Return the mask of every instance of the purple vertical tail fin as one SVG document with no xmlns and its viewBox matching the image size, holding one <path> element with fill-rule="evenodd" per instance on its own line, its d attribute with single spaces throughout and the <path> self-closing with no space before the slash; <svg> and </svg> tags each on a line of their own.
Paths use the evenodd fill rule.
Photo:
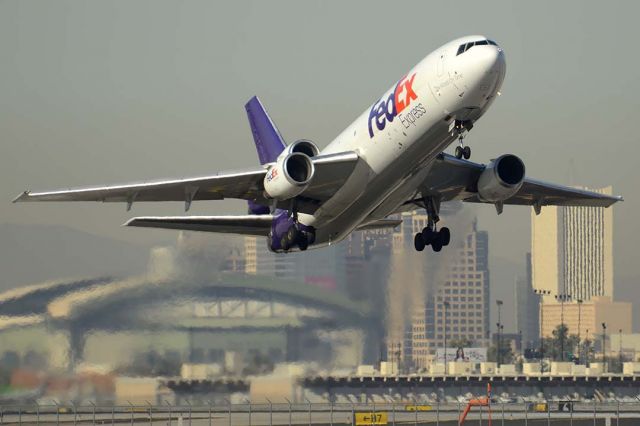
<svg viewBox="0 0 640 426">
<path fill-rule="evenodd" d="M 245 105 L 252 133 L 256 147 L 260 163 L 262 164 L 274 162 L 286 146 L 280 133 L 258 98 L 254 96 Z"/>
</svg>

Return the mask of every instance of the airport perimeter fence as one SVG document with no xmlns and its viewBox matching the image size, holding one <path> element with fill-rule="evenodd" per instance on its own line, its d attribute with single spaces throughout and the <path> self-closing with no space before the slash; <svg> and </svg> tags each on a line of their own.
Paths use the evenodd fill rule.
<svg viewBox="0 0 640 426">
<path fill-rule="evenodd" d="M 459 422 L 467 403 L 425 403 L 417 401 L 388 403 L 347 404 L 311 403 L 247 403 L 242 404 L 173 405 L 167 402 L 163 405 L 137 404 L 105 406 L 92 404 L 88 405 L 61 404 L 55 405 L 12 405 L 0 406 L 0 425 L 107 425 L 148 424 L 176 426 L 301 425 L 351 425 L 356 426 L 379 425 L 486 425 L 569 425 L 574 426 L 592 425 L 621 426 L 640 425 L 640 403 L 616 402 L 551 401 L 519 403 L 492 403 L 490 407 L 478 406 L 471 408 L 463 424 Z"/>
</svg>

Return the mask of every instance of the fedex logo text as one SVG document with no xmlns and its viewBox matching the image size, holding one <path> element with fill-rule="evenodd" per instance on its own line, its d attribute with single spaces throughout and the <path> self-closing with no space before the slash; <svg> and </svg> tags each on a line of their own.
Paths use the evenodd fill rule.
<svg viewBox="0 0 640 426">
<path fill-rule="evenodd" d="M 400 80 L 397 84 L 394 91 L 389 95 L 387 99 L 382 99 L 373 105 L 370 111 L 368 123 L 369 136 L 372 138 L 374 134 L 373 124 L 374 122 L 378 130 L 381 131 L 385 128 L 387 121 L 392 122 L 394 118 L 409 106 L 413 100 L 417 99 L 417 95 L 413 89 L 413 83 L 416 75 L 415 73 L 409 77 L 406 77 Z"/>
<path fill-rule="evenodd" d="M 275 167 L 273 167 L 267 172 L 266 177 L 267 182 L 271 182 L 273 180 L 278 177 L 278 169 Z"/>
</svg>

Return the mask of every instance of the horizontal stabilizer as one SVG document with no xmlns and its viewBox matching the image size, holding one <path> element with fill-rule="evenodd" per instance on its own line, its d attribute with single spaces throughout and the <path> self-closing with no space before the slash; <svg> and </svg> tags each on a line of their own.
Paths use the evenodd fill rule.
<svg viewBox="0 0 640 426">
<path fill-rule="evenodd" d="M 265 236 L 269 233 L 273 219 L 273 215 L 243 215 L 241 216 L 183 216 L 161 217 L 139 217 L 133 218 L 123 225 L 128 226 L 155 228 L 210 232 L 246 235 Z"/>
<path fill-rule="evenodd" d="M 377 229 L 394 228 L 402 224 L 402 220 L 398 219 L 380 219 L 382 220 L 377 220 L 363 224 L 357 227 L 357 230 L 361 231 L 362 230 L 372 230 Z"/>
</svg>

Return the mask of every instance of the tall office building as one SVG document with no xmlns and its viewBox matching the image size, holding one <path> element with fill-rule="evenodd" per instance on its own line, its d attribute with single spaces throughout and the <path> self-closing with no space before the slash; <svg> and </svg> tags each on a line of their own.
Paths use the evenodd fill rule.
<svg viewBox="0 0 640 426">
<path fill-rule="evenodd" d="M 544 206 L 539 216 L 532 212 L 532 266 L 533 288 L 549 291 L 550 295 L 544 296 L 544 303 L 552 303 L 556 294 L 569 294 L 573 299 L 587 301 L 596 296 L 605 296 L 613 298 L 613 209 L 586 207 L 566 207 Z M 612 194 L 612 186 L 594 190 L 606 194 Z"/>
<path fill-rule="evenodd" d="M 482 346 L 487 344 L 489 335 L 490 284 L 488 262 L 488 235 L 486 231 L 478 231 L 476 221 L 474 221 L 470 231 L 465 237 L 458 241 L 458 245 L 452 245 L 447 248 L 455 253 L 448 258 L 450 262 L 434 284 L 428 288 L 423 306 L 417 306 L 413 313 L 412 356 L 413 365 L 417 368 L 425 368 L 435 355 L 436 349 L 445 347 L 445 339 L 449 348 L 453 342 L 468 341 L 472 345 Z"/>
<path fill-rule="evenodd" d="M 522 342 L 521 343 L 524 348 L 531 348 L 536 347 L 540 335 L 539 322 L 539 314 L 540 310 L 539 305 L 540 301 L 540 297 L 533 292 L 532 276 L 531 253 L 526 253 L 526 272 L 524 276 L 518 276 L 516 279 L 515 293 L 516 329 L 521 335 Z"/>
</svg>

